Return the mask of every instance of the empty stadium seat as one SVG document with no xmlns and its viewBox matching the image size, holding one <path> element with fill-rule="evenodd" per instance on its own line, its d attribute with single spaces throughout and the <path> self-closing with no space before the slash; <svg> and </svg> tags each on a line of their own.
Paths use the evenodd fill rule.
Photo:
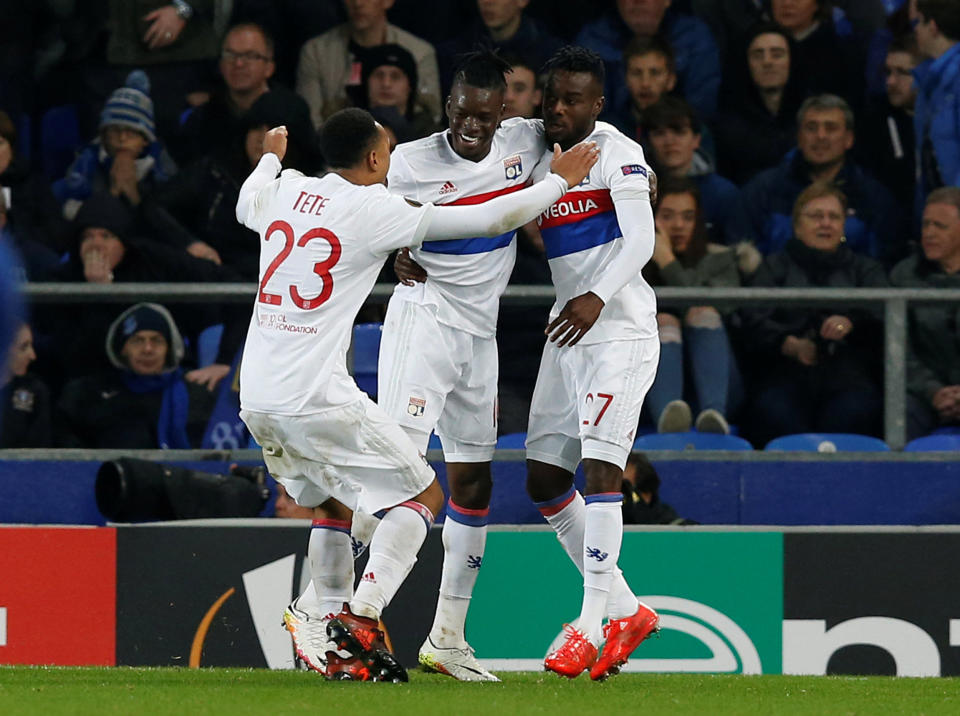
<svg viewBox="0 0 960 716">
<path fill-rule="evenodd" d="M 496 443 L 496 447 L 499 449 L 524 449 L 527 435 L 524 431 L 519 433 L 512 433 L 499 436 Z"/>
<path fill-rule="evenodd" d="M 197 362 L 197 366 L 201 368 L 206 367 L 214 363 L 219 352 L 221 339 L 224 329 L 223 323 L 209 326 L 199 333 L 197 337 L 196 356 Z"/>
<path fill-rule="evenodd" d="M 382 332 L 382 323 L 355 324 L 353 331 L 352 358 L 352 373 L 358 386 L 372 398 L 377 396 L 377 371 L 380 341 Z"/>
<path fill-rule="evenodd" d="M 45 175 L 52 181 L 64 176 L 66 170 L 74 159 L 81 142 L 79 131 L 79 122 L 76 109 L 72 104 L 49 108 L 42 116 L 40 126 L 40 165 Z"/>
<path fill-rule="evenodd" d="M 737 436 L 712 433 L 702 433 L 694 431 L 687 432 L 663 433 L 652 433 L 638 437 L 634 443 L 634 449 L 642 451 L 651 450 L 722 450 L 745 451 L 753 449 L 750 443 L 744 439 Z"/>
<path fill-rule="evenodd" d="M 960 451 L 960 434 L 934 434 L 912 440 L 904 447 L 904 451 Z"/>
<path fill-rule="evenodd" d="M 768 451 L 806 451 L 828 453 L 843 451 L 876 452 L 881 451 L 890 451 L 890 447 L 882 440 L 874 437 L 856 434 L 840 433 L 799 433 L 776 438 L 768 443 L 764 449 Z"/>
</svg>

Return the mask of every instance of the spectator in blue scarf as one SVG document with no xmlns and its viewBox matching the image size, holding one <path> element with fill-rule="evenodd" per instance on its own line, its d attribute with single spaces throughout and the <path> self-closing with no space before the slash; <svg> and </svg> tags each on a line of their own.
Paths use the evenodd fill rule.
<svg viewBox="0 0 960 716">
<path fill-rule="evenodd" d="M 120 198 L 133 207 L 139 207 L 144 197 L 157 185 L 168 181 L 177 171 L 176 165 L 156 135 L 153 101 L 150 96 L 150 82 L 143 70 L 133 70 L 126 79 L 125 85 L 111 93 L 100 115 L 99 134 L 79 154 L 63 178 L 53 183 L 53 192 L 63 206 L 64 216 L 71 221 L 83 202 L 95 193 L 107 193 Z"/>
<path fill-rule="evenodd" d="M 150 449 L 186 449 L 199 445 L 211 411 L 214 395 L 202 386 L 186 382 L 180 365 L 184 352 L 182 337 L 169 312 L 161 304 L 141 303 L 126 309 L 112 324 L 107 334 L 106 353 L 115 370 L 104 374 L 87 376 L 71 381 L 65 386 L 58 407 L 58 442 L 67 447 Z"/>
</svg>

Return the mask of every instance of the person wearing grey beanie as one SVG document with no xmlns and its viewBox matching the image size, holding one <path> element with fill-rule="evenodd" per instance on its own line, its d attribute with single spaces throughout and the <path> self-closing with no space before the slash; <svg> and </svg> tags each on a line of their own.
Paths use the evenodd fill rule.
<svg viewBox="0 0 960 716">
<path fill-rule="evenodd" d="M 124 84 L 110 95 L 101 112 L 99 126 L 99 135 L 82 150 L 63 178 L 54 183 L 53 191 L 63 208 L 64 217 L 71 220 L 84 201 L 95 193 L 109 193 L 135 207 L 140 205 L 144 197 L 155 185 L 164 183 L 177 171 L 176 165 L 156 135 L 153 101 L 150 96 L 150 82 L 145 72 L 138 69 L 129 73 Z"/>
</svg>

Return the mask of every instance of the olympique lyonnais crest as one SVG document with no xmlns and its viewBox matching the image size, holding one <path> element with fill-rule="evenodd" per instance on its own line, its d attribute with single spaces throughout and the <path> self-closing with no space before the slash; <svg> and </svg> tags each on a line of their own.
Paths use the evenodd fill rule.
<svg viewBox="0 0 960 716">
<path fill-rule="evenodd" d="M 415 417 L 419 417 L 423 415 L 426 401 L 420 398 L 410 397 L 407 410 L 410 415 Z"/>
<path fill-rule="evenodd" d="M 513 180 L 519 178 L 522 174 L 522 164 L 520 155 L 517 155 L 504 160 L 505 178 L 508 180 Z"/>
</svg>

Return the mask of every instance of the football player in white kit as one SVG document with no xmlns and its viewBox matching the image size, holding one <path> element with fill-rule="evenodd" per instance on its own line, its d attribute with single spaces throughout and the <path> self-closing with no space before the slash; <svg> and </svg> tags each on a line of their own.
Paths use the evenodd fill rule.
<svg viewBox="0 0 960 716">
<path fill-rule="evenodd" d="M 632 446 L 643 398 L 654 380 L 659 357 L 655 296 L 640 274 L 653 252 L 654 224 L 650 198 L 651 173 L 640 146 L 606 123 L 595 121 L 603 106 L 604 67 L 600 56 L 582 47 L 564 47 L 546 64 L 547 78 L 542 106 L 546 141 L 569 147 L 588 138 L 602 146 L 601 158 L 584 181 L 573 187 L 538 219 L 557 296 L 547 327 L 548 335 L 531 404 L 527 439 L 528 493 L 558 535 L 559 540 L 585 578 L 581 615 L 574 625 L 565 625 L 563 641 L 545 660 L 545 668 L 573 679 L 587 669 L 596 681 L 616 673 L 639 643 L 658 627 L 658 614 L 637 600 L 616 565 L 622 540 L 621 486 L 624 467 Z M 574 470 L 582 459 L 586 480 L 583 497 L 573 487 Z M 604 615 L 610 619 L 601 630 Z"/>
<path fill-rule="evenodd" d="M 465 638 L 465 619 L 483 558 L 492 485 L 491 466 L 497 435 L 498 358 L 496 328 L 500 299 L 514 266 L 517 251 L 514 229 L 495 237 L 424 243 L 411 251 L 414 260 L 426 271 L 426 282 L 398 284 L 389 303 L 383 329 L 378 370 L 378 404 L 403 427 L 420 451 L 426 452 L 431 431 L 436 430 L 443 448 L 450 491 L 442 537 L 445 554 L 435 621 L 418 654 L 422 667 L 468 681 L 499 679 L 479 664 Z M 525 187 L 544 154 L 542 124 L 524 119 L 501 120 L 509 65 L 488 49 L 466 55 L 455 73 L 446 107 L 450 128 L 423 139 L 400 145 L 394 150 L 388 181 L 389 190 L 416 200 L 441 205 L 474 205 Z"/>
<path fill-rule="evenodd" d="M 365 575 L 352 598 L 326 628 L 337 647 L 351 653 L 353 662 L 339 673 L 358 679 L 406 680 L 406 672 L 387 648 L 378 625 L 380 614 L 411 569 L 434 516 L 443 505 L 443 493 L 424 458 L 399 426 L 361 392 L 347 372 L 345 359 L 353 320 L 374 284 L 384 260 L 395 249 L 432 240 L 495 236 L 530 220 L 585 176 L 598 157 L 595 144 L 584 144 L 553 159 L 553 173 L 533 187 L 498 198 L 483 207 L 465 206 L 439 209 L 388 193 L 384 184 L 390 166 L 389 139 L 384 129 L 362 110 L 348 109 L 329 117 L 321 132 L 321 149 L 333 170 L 320 179 L 289 170 L 277 175 L 286 146 L 286 128 L 275 128 L 265 136 L 263 157 L 241 189 L 237 207 L 238 221 L 261 234 L 260 282 L 240 372 L 241 417 L 263 449 L 266 466 L 300 505 L 321 508 L 348 526 L 352 509 L 383 516 L 374 534 Z M 342 545 L 327 544 L 323 556 L 308 546 L 310 561 L 352 559 L 349 534 L 342 533 Z"/>
</svg>

